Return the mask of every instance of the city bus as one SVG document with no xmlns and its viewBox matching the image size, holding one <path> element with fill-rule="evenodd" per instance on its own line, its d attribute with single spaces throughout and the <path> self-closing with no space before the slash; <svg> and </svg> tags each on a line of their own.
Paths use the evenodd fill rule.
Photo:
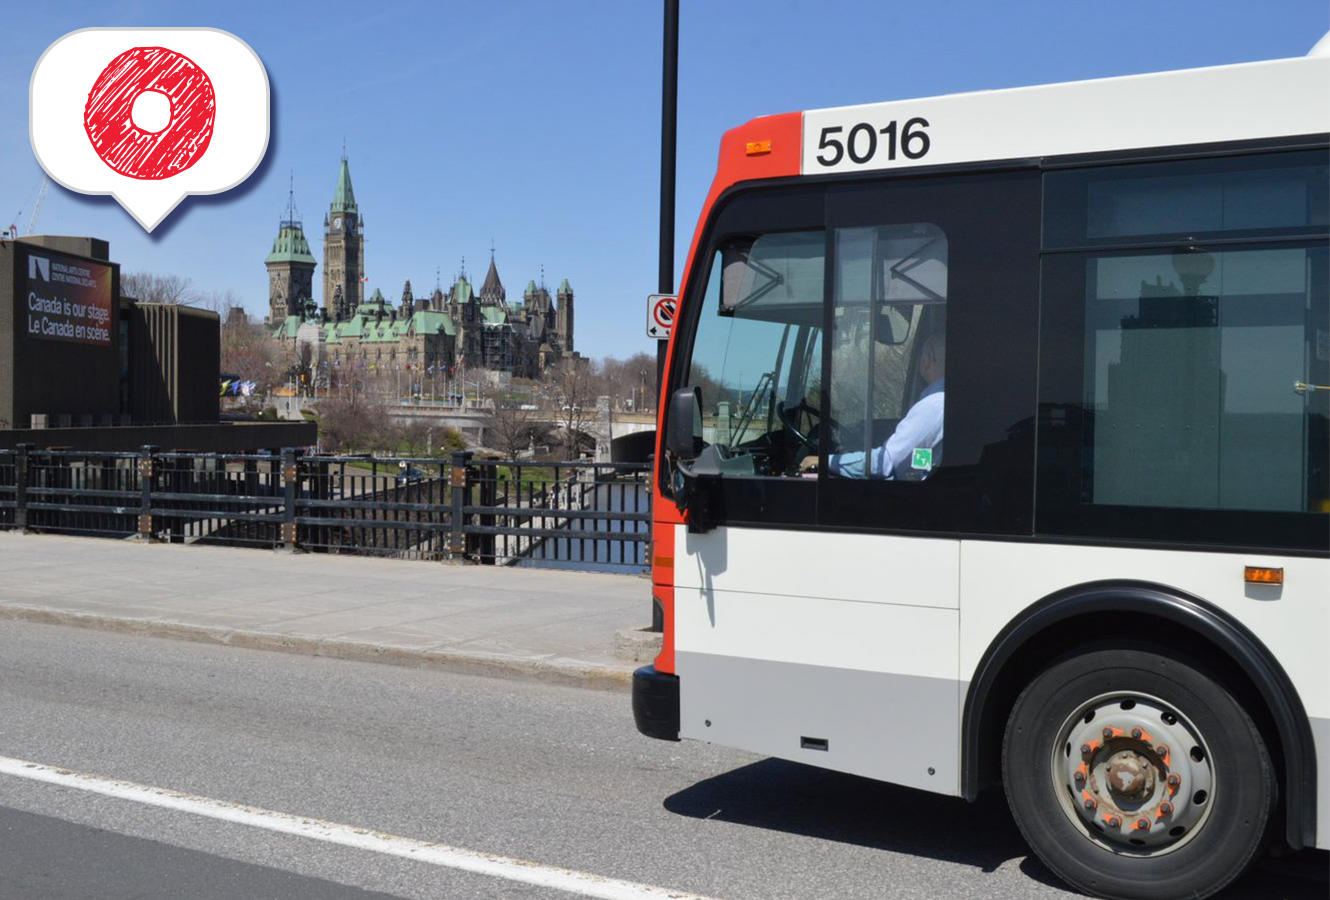
<svg viewBox="0 0 1330 900">
<path fill-rule="evenodd" d="M 1228 884 L 1274 841 L 1296 848 L 1329 848 L 1330 637 L 1330 54 L 1301 58 L 827 109 L 758 118 L 726 133 L 686 266 L 662 389 L 654 479 L 652 591 L 664 637 L 658 658 L 634 674 L 632 704 L 638 730 L 656 739 L 705 741 L 973 801 L 985 788 L 1003 789 L 1018 829 L 1049 868 L 1081 891 L 1112 898 L 1204 897 Z"/>
</svg>

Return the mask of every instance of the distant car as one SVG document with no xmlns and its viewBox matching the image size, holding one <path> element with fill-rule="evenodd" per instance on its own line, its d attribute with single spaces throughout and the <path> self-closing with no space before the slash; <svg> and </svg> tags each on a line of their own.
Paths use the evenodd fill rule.
<svg viewBox="0 0 1330 900">
<path fill-rule="evenodd" d="M 412 466 L 407 466 L 403 463 L 399 472 L 396 478 L 396 482 L 399 486 L 414 482 L 423 480 L 425 476 L 424 472 L 419 468 Z"/>
</svg>

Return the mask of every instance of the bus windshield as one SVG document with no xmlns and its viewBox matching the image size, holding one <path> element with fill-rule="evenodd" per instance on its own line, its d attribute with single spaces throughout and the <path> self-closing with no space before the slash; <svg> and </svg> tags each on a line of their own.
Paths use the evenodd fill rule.
<svg viewBox="0 0 1330 900">
<path fill-rule="evenodd" d="M 729 240 L 714 253 L 691 358 L 688 383 L 702 390 L 704 439 L 730 461 L 729 470 L 745 474 L 780 476 L 797 474 L 797 464 L 805 457 L 816 452 L 820 414 L 821 330 L 825 243 L 824 233 L 818 230 L 742 236 Z"/>
</svg>

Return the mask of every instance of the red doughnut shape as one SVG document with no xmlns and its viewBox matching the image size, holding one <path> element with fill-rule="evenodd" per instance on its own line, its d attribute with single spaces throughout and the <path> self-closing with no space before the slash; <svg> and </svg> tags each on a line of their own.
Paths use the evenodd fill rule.
<svg viewBox="0 0 1330 900">
<path fill-rule="evenodd" d="M 110 168 L 121 174 L 141 180 L 165 180 L 187 169 L 203 156 L 211 140 L 216 110 L 215 92 L 207 74 L 188 57 L 164 47 L 136 47 L 117 56 L 99 75 L 89 93 L 85 108 L 84 127 L 96 153 Z M 135 126 L 131 114 L 135 100 L 146 91 L 157 91 L 170 99 L 170 122 L 159 132 L 149 132 Z"/>
</svg>

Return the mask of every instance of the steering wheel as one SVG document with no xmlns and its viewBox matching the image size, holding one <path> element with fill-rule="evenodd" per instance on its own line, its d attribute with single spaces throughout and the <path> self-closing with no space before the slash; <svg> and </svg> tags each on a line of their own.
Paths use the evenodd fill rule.
<svg viewBox="0 0 1330 900">
<path fill-rule="evenodd" d="M 784 426 L 788 434 L 792 436 L 809 452 L 815 454 L 819 451 L 817 440 L 801 430 L 797 424 L 801 416 L 806 414 L 815 421 L 813 428 L 822 422 L 821 411 L 810 405 L 805 400 L 794 406 L 788 407 L 782 401 L 778 401 L 775 408 L 778 417 Z"/>
</svg>

